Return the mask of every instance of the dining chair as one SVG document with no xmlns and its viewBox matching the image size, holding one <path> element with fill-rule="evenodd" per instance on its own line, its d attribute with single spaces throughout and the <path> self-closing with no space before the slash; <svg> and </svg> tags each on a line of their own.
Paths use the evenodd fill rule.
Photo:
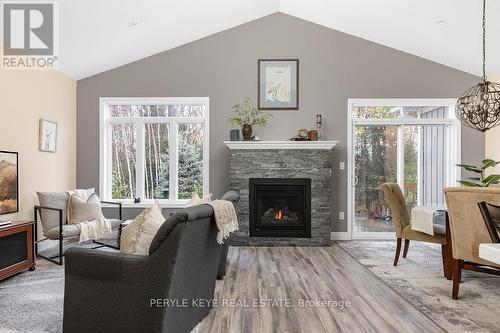
<svg viewBox="0 0 500 333">
<path fill-rule="evenodd" d="M 463 269 L 496 275 L 500 275 L 500 266 L 496 264 L 479 257 L 479 243 L 491 243 L 491 236 L 485 223 L 480 209 L 477 203 L 487 202 L 493 205 L 500 205 L 500 187 L 494 187 L 485 188 L 475 187 L 455 187 L 444 189 L 449 217 L 452 248 L 453 264 L 453 276 L 452 299 L 458 299 L 459 287 L 461 280 L 461 273 Z M 495 211 L 495 215 L 490 215 L 492 218 L 497 215 Z"/>
<path fill-rule="evenodd" d="M 400 254 L 402 240 L 404 239 L 405 243 L 404 242 L 403 258 L 406 258 L 411 240 L 432 243 L 441 244 L 443 247 L 446 242 L 445 232 L 446 234 L 445 225 L 434 224 L 433 227 L 434 236 L 411 229 L 410 213 L 406 204 L 404 196 L 398 184 L 394 183 L 386 183 L 381 186 L 386 201 L 392 213 L 392 218 L 396 232 L 397 241 L 395 258 L 393 265 L 397 266 Z"/>
<path fill-rule="evenodd" d="M 500 238 L 498 232 L 500 232 L 500 206 L 494 205 L 488 203 L 484 201 L 478 203 L 482 216 L 487 228 L 493 243 L 500 243 Z"/>
</svg>

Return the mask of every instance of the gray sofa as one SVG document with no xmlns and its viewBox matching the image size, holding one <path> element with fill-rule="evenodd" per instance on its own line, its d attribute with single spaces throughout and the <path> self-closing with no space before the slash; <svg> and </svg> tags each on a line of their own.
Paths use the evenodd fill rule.
<svg viewBox="0 0 500 333">
<path fill-rule="evenodd" d="M 216 243 L 217 228 L 213 215 L 213 209 L 208 204 L 188 208 L 171 215 L 158 231 L 151 244 L 148 256 L 137 256 L 111 252 L 80 248 L 71 248 L 66 251 L 64 313 L 63 328 L 65 333 L 84 332 L 188 332 L 207 315 L 212 307 L 212 303 L 192 304 L 198 300 L 213 300 L 216 277 L 225 274 L 227 248 Z M 237 200 L 237 195 L 233 192 L 228 192 L 222 199 Z"/>
</svg>

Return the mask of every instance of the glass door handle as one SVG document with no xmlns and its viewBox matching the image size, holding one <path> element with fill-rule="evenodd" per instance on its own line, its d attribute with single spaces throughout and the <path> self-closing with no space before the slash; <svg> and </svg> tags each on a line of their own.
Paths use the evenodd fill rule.
<svg viewBox="0 0 500 333">
<path fill-rule="evenodd" d="M 359 180 L 357 176 L 355 175 L 353 175 L 354 178 L 353 187 L 358 185 Z"/>
</svg>

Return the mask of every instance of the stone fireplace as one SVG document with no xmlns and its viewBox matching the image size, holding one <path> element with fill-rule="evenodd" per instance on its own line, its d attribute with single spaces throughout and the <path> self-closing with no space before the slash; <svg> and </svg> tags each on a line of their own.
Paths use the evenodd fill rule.
<svg viewBox="0 0 500 333">
<path fill-rule="evenodd" d="M 331 141 L 302 142 L 286 141 L 227 141 L 226 144 L 230 150 L 230 188 L 238 192 L 241 199 L 236 205 L 240 229 L 230 237 L 230 245 L 277 246 L 326 246 L 330 245 L 331 223 L 331 194 L 332 150 L 337 142 Z"/>
</svg>

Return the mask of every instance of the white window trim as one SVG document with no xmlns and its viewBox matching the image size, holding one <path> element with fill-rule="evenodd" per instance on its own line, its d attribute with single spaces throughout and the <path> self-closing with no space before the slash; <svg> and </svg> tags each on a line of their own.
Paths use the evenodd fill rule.
<svg viewBox="0 0 500 333">
<path fill-rule="evenodd" d="M 353 186 L 354 182 L 354 173 L 353 130 L 355 125 L 418 125 L 422 124 L 449 125 L 453 126 L 454 131 L 449 131 L 448 142 L 455 142 L 455 145 L 451 146 L 446 157 L 446 164 L 452 165 L 461 163 L 461 124 L 455 115 L 456 99 L 366 99 L 348 99 L 347 116 L 347 145 L 348 149 L 347 164 L 347 194 L 347 239 L 393 239 L 395 234 L 391 232 L 353 232 L 353 226 L 355 217 L 353 208 L 354 196 Z M 449 111 L 449 117 L 427 121 L 419 118 L 376 119 L 358 119 L 353 117 L 352 111 L 354 107 L 385 106 L 401 107 L 410 106 L 439 106 L 448 107 Z M 460 168 L 456 167 L 451 169 L 452 171 L 447 179 L 448 186 L 453 186 L 460 177 Z"/>
<path fill-rule="evenodd" d="M 110 151 L 111 133 L 109 124 L 114 123 L 132 122 L 136 124 L 155 123 L 167 123 L 172 124 L 169 133 L 169 146 L 171 150 L 177 151 L 177 136 L 170 133 L 177 133 L 178 123 L 202 123 L 204 131 L 203 150 L 203 195 L 209 194 L 209 97 L 100 97 L 99 103 L 99 191 L 102 199 L 122 202 L 125 207 L 132 207 L 141 208 L 158 201 L 162 207 L 175 208 L 184 207 L 189 200 L 176 199 L 150 200 L 145 200 L 142 192 L 144 176 L 143 169 L 144 167 L 142 149 L 137 149 L 136 158 L 136 196 L 141 198 L 141 203 L 135 203 L 131 200 L 125 199 L 111 199 L 111 184 L 112 180 L 111 173 L 112 155 Z M 109 116 L 109 105 L 119 105 L 140 104 L 158 105 L 189 104 L 205 106 L 205 117 L 128 117 L 113 118 Z M 170 187 L 176 197 L 178 192 L 177 165 L 175 159 L 170 159 Z M 138 126 L 136 147 L 141 147 L 143 143 L 143 126 Z"/>
</svg>

